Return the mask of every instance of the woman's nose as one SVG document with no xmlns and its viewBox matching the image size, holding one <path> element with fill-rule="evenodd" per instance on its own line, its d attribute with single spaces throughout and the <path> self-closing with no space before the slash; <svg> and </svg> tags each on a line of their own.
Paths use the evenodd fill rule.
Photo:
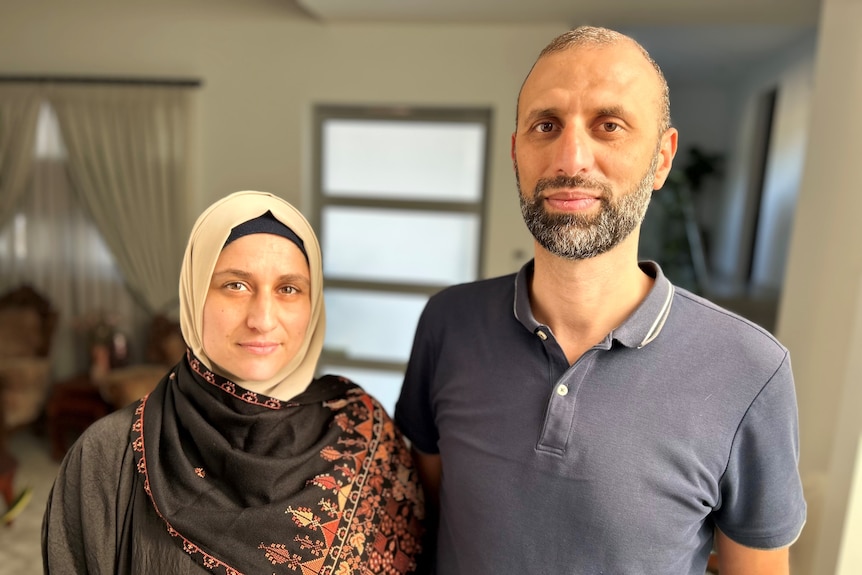
<svg viewBox="0 0 862 575">
<path fill-rule="evenodd" d="M 255 295 L 250 303 L 247 320 L 249 327 L 262 332 L 267 332 L 275 328 L 276 323 L 275 304 L 271 295 L 263 293 Z"/>
</svg>

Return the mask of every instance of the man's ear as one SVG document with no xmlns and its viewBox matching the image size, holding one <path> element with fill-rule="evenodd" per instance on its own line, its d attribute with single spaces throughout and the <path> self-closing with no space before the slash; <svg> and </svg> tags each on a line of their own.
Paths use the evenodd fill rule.
<svg viewBox="0 0 862 575">
<path fill-rule="evenodd" d="M 512 133 L 511 140 L 511 144 L 510 155 L 513 162 L 514 163 L 516 163 L 516 133 Z"/>
<path fill-rule="evenodd" d="M 674 128 L 669 128 L 661 137 L 661 142 L 659 152 L 660 158 L 655 173 L 655 181 L 653 187 L 654 191 L 660 189 L 664 184 L 671 170 L 673 160 L 677 151 L 678 141 L 678 131 Z"/>
</svg>

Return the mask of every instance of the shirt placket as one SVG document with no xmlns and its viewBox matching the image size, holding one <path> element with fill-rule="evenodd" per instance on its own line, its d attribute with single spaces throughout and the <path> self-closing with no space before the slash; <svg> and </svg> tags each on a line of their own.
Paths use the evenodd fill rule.
<svg viewBox="0 0 862 575">
<path fill-rule="evenodd" d="M 552 387 L 541 432 L 537 446 L 537 450 L 563 456 L 565 452 L 574 422 L 576 403 L 578 392 L 589 371 L 597 350 L 594 348 L 584 353 L 573 365 L 569 366 L 561 349 L 546 327 L 539 327 L 535 333 L 543 342 L 548 360 L 549 383 Z"/>
</svg>

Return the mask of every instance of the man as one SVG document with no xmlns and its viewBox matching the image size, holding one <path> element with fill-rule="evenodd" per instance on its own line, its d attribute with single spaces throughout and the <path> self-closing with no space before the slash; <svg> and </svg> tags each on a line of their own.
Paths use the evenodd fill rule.
<svg viewBox="0 0 862 575">
<path fill-rule="evenodd" d="M 669 283 L 655 263 L 637 261 L 638 234 L 651 194 L 665 183 L 677 148 L 677 131 L 670 126 L 668 87 L 657 65 L 636 41 L 609 30 L 584 26 L 558 37 L 541 53 L 521 88 L 511 150 L 524 218 L 535 239 L 535 257 L 515 275 L 452 287 L 431 298 L 420 320 L 395 419 L 413 444 L 429 503 L 439 502 L 436 563 L 439 575 L 522 574 L 703 574 L 712 548 L 717 548 L 721 575 L 788 573 L 788 546 L 799 536 L 806 515 L 797 465 L 798 449 L 796 401 L 787 350 L 763 329 Z"/>
</svg>

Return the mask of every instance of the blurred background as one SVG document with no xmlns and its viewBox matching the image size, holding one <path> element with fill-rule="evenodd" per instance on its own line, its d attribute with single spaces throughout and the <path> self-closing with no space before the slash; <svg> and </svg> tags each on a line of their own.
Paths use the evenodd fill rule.
<svg viewBox="0 0 862 575">
<path fill-rule="evenodd" d="M 517 91 L 538 53 L 552 37 L 578 24 L 614 27 L 640 41 L 663 69 L 670 87 L 672 120 L 681 135 L 671 180 L 653 199 L 642 233 L 642 257 L 657 260 L 676 283 L 719 302 L 778 334 L 793 356 L 800 402 L 802 464 L 812 514 L 802 540 L 793 548 L 794 573 L 838 573 L 861 560 L 847 541 L 860 537 L 856 463 L 862 394 L 857 374 L 862 338 L 860 231 L 850 218 L 860 208 L 853 162 L 861 153 L 862 120 L 852 105 L 862 97 L 862 49 L 854 31 L 862 21 L 858 4 L 834 0 L 616 1 L 382 0 L 159 0 L 143 3 L 0 0 L 0 292 L 19 308 L 22 285 L 37 291 L 39 315 L 33 328 L 48 348 L 10 351 L 22 338 L 19 320 L 0 321 L 0 378 L 18 382 L 6 407 L 13 449 L 20 429 L 39 429 L 56 457 L 87 422 L 140 396 L 175 357 L 176 285 L 185 238 L 197 214 L 215 199 L 242 188 L 270 191 L 296 204 L 316 227 L 323 245 L 329 322 L 322 370 L 352 376 L 392 410 L 418 315 L 428 296 L 448 284 L 513 272 L 532 256 L 532 240 L 521 221 L 509 151 Z"/>
</svg>

